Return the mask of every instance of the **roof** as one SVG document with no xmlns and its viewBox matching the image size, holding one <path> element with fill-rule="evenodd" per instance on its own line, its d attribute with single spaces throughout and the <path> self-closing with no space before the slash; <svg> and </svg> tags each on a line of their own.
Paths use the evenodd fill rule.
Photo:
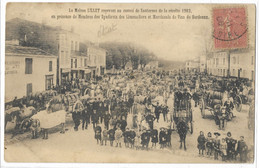
<svg viewBox="0 0 260 168">
<path fill-rule="evenodd" d="M 49 54 L 50 53 L 45 52 L 45 51 L 38 48 L 32 47 L 28 47 L 16 45 L 6 45 L 5 50 L 5 55 L 8 56 L 36 56 L 57 57 L 57 56 Z"/>
</svg>

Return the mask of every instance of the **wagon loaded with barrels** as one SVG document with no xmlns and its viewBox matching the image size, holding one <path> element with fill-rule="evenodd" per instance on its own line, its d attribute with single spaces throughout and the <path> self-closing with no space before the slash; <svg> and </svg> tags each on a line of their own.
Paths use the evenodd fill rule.
<svg viewBox="0 0 260 168">
<path fill-rule="evenodd" d="M 185 122 L 187 127 L 188 127 L 190 133 L 192 134 L 193 132 L 193 115 L 191 105 L 191 99 L 189 97 L 185 96 L 185 93 L 180 92 L 176 92 L 175 95 L 174 106 L 173 119 L 175 124 L 178 125 L 179 122 L 183 121 Z"/>
<path fill-rule="evenodd" d="M 224 114 L 222 111 L 223 109 L 222 104 L 223 106 L 224 102 L 228 97 L 227 93 L 225 91 L 224 93 L 216 91 L 208 91 L 204 92 L 200 99 L 200 101 L 199 103 L 202 117 L 205 118 L 206 116 L 206 112 L 209 111 L 214 118 L 215 121 L 218 126 L 219 124 L 219 123 Z M 233 116 L 233 113 L 230 111 L 225 110 L 225 119 L 228 121 L 232 120 Z"/>
</svg>

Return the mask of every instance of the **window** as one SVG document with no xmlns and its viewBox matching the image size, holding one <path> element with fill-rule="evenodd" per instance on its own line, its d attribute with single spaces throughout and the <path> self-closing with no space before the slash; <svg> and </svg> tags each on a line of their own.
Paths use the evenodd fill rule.
<svg viewBox="0 0 260 168">
<path fill-rule="evenodd" d="M 32 83 L 28 83 L 30 84 L 27 84 L 26 89 L 27 96 L 31 95 L 32 93 Z"/>
<path fill-rule="evenodd" d="M 82 67 L 83 65 L 83 59 L 81 58 L 80 66 Z"/>
<path fill-rule="evenodd" d="M 239 64 L 239 56 L 237 56 L 237 64 Z"/>
<path fill-rule="evenodd" d="M 49 72 L 52 72 L 52 61 L 49 61 Z"/>
<path fill-rule="evenodd" d="M 26 58 L 25 61 L 25 74 L 32 74 L 32 58 Z"/>
<path fill-rule="evenodd" d="M 71 68 L 73 68 L 73 59 L 71 59 Z"/>
<path fill-rule="evenodd" d="M 235 76 L 235 69 L 233 69 L 233 76 Z"/>
<path fill-rule="evenodd" d="M 75 51 L 77 51 L 77 47 L 78 49 L 77 44 L 78 44 L 76 40 L 75 42 Z"/>
<path fill-rule="evenodd" d="M 71 42 L 71 50 L 75 49 L 74 48 L 74 44 L 72 40 Z"/>
<path fill-rule="evenodd" d="M 77 59 L 75 59 L 75 68 L 77 68 Z"/>
<path fill-rule="evenodd" d="M 223 65 L 225 65 L 225 58 L 223 58 Z"/>
<path fill-rule="evenodd" d="M 217 57 L 216 61 L 216 65 L 220 64 L 219 63 L 219 59 Z"/>
<path fill-rule="evenodd" d="M 87 64 L 87 59 L 84 59 L 84 65 L 86 68 Z"/>
<path fill-rule="evenodd" d="M 53 75 L 46 75 L 45 85 L 45 89 L 48 90 L 52 89 L 53 83 Z"/>
<path fill-rule="evenodd" d="M 227 76 L 225 74 L 225 69 L 223 69 L 223 76 Z"/>
<path fill-rule="evenodd" d="M 237 58 L 233 57 L 233 64 L 236 64 L 236 59 Z"/>
</svg>

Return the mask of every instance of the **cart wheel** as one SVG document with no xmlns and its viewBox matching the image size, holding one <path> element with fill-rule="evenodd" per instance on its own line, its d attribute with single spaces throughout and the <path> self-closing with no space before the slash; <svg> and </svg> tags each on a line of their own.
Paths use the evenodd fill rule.
<svg viewBox="0 0 260 168">
<path fill-rule="evenodd" d="M 237 111 L 240 112 L 241 112 L 242 108 L 242 100 L 240 96 L 238 95 L 236 96 L 235 96 L 234 100 L 234 104 Z"/>
<path fill-rule="evenodd" d="M 200 107 L 202 118 L 205 118 L 205 104 L 203 99 L 201 99 L 199 105 L 200 103 Z"/>
</svg>

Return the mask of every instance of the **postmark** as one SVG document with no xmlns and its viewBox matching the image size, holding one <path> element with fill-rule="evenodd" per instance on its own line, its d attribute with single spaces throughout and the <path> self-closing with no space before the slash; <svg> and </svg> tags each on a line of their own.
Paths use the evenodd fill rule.
<svg viewBox="0 0 260 168">
<path fill-rule="evenodd" d="M 248 44 L 248 28 L 246 14 L 246 9 L 243 7 L 236 7 L 232 8 L 214 8 L 213 11 L 213 28 L 214 48 L 217 49 L 231 49 L 242 48 L 246 48 Z"/>
</svg>

